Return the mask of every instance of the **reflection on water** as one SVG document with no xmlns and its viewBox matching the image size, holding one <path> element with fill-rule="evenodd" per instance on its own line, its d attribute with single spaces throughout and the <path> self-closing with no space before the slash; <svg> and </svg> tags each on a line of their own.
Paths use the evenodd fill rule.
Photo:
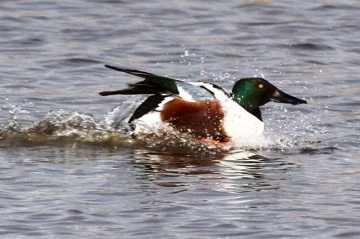
<svg viewBox="0 0 360 239">
<path fill-rule="evenodd" d="M 263 190 L 276 189 L 277 185 L 271 185 L 270 181 L 267 181 L 267 172 L 279 171 L 279 173 L 286 173 L 286 170 L 291 169 L 295 164 L 276 158 L 268 158 L 251 152 L 239 150 L 227 152 L 212 152 L 197 154 L 191 154 L 171 152 L 162 153 L 158 152 L 143 150 L 135 150 L 133 155 L 134 159 L 134 167 L 141 168 L 148 179 L 155 179 L 157 185 L 169 187 L 181 187 L 192 184 L 187 180 L 195 175 L 198 180 L 211 180 L 218 191 L 224 190 L 237 192 L 245 190 L 240 188 Z M 218 183 L 220 178 L 221 184 Z"/>
</svg>

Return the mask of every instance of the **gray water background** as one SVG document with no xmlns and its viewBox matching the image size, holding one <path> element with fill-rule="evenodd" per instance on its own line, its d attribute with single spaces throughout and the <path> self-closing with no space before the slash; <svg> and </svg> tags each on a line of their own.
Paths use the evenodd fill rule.
<svg viewBox="0 0 360 239">
<path fill-rule="evenodd" d="M 60 1 L 1 1 L 0 6 L 0 87 L 1 91 L 0 192 L 0 237 L 5 238 L 288 238 L 355 238 L 360 236 L 360 164 L 359 160 L 360 48 L 359 1 L 272 1 L 266 0 L 244 1 Z M 112 126 L 115 121 L 130 114 L 143 97 L 100 97 L 98 91 L 119 89 L 138 79 L 104 68 L 103 64 L 113 64 L 186 80 L 201 80 L 218 84 L 228 90 L 239 77 L 263 76 L 284 91 L 307 100 L 309 105 L 294 106 L 271 103 L 262 108 L 266 127 L 265 134 L 271 143 L 254 147 L 246 152 L 233 151 L 227 152 L 185 147 L 181 145 L 146 141 L 137 143 L 125 136 L 118 136 Z"/>
</svg>

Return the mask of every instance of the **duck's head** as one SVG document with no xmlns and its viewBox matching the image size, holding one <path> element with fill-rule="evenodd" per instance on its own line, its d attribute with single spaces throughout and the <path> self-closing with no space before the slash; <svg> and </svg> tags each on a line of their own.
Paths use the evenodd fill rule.
<svg viewBox="0 0 360 239">
<path fill-rule="evenodd" d="M 281 103 L 286 103 L 295 105 L 300 104 L 306 104 L 306 101 L 295 97 L 285 93 L 280 90 L 269 82 L 262 78 L 244 78 L 236 82 L 232 90 L 233 96 L 233 100 L 236 102 L 249 112 L 256 116 L 261 120 L 261 114 L 259 106 L 261 106 L 271 101 Z"/>
</svg>

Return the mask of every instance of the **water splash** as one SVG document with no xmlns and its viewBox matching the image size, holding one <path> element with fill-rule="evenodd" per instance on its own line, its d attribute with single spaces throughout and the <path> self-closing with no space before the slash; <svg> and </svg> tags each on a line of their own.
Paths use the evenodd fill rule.
<svg viewBox="0 0 360 239">
<path fill-rule="evenodd" d="M 126 122 L 132 108 L 125 104 L 119 106 L 114 108 L 101 119 L 97 119 L 92 115 L 75 111 L 70 112 L 63 110 L 50 111 L 44 117 L 34 121 L 28 126 L 22 127 L 17 119 L 17 113 L 25 111 L 11 103 L 10 117 L 4 128 L 0 132 L 0 147 L 17 146 L 26 146 L 53 145 L 60 146 L 69 145 L 73 147 L 81 145 L 88 145 L 113 148 L 140 147 L 163 151 L 172 151 L 211 152 L 227 151 L 236 148 L 247 150 L 281 149 L 291 147 L 298 143 L 291 137 L 285 137 L 278 134 L 281 130 L 274 131 L 270 134 L 256 139 L 248 139 L 240 145 L 230 145 L 222 146 L 211 143 L 201 142 L 185 134 L 181 134 L 170 127 L 160 128 L 155 132 L 137 135 L 134 139 L 130 128 Z"/>
<path fill-rule="evenodd" d="M 2 146 L 24 146 L 56 144 L 56 145 L 80 143 L 102 144 L 127 143 L 129 139 L 124 135 L 120 134 L 116 129 L 111 127 L 106 120 L 97 120 L 91 115 L 78 112 L 67 112 L 63 110 L 59 110 L 55 111 L 51 111 L 44 117 L 30 124 L 29 126 L 23 127 L 16 121 L 16 113 L 11 115 L 6 126 L 1 130 L 0 135 Z"/>
</svg>

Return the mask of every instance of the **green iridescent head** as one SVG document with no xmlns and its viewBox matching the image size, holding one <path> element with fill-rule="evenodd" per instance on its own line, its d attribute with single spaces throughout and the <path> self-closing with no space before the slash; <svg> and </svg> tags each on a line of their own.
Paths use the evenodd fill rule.
<svg viewBox="0 0 360 239">
<path fill-rule="evenodd" d="M 262 120 L 259 106 L 261 106 L 271 101 L 281 103 L 286 103 L 295 105 L 299 104 L 308 103 L 305 101 L 300 99 L 293 96 L 287 94 L 281 91 L 273 85 L 264 79 L 260 78 L 244 78 L 236 82 L 234 86 L 232 91 L 233 95 L 233 100 L 236 102 L 249 112 L 251 113 L 261 120 Z"/>
</svg>

